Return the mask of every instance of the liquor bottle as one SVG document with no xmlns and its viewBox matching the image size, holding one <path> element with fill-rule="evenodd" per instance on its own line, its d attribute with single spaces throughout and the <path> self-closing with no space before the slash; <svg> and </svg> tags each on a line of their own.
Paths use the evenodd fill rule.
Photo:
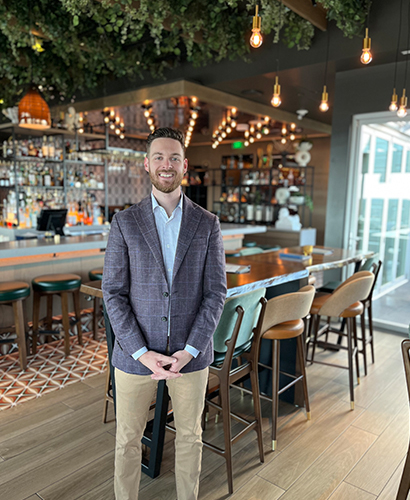
<svg viewBox="0 0 410 500">
<path fill-rule="evenodd" d="M 52 182 L 50 170 L 49 169 L 47 165 L 45 168 L 43 177 L 44 181 L 44 186 L 46 187 L 50 187 L 52 186 Z"/>
<path fill-rule="evenodd" d="M 55 157 L 55 147 L 53 139 L 50 135 L 49 137 L 48 152 L 48 157 L 52 159 L 56 158 Z"/>
<path fill-rule="evenodd" d="M 28 145 L 28 156 L 34 157 L 37 156 L 37 151 L 34 146 L 33 141 L 29 140 Z"/>
<path fill-rule="evenodd" d="M 3 141 L 3 148 L 2 152 L 3 158 L 6 158 L 7 156 L 7 141 Z"/>
<path fill-rule="evenodd" d="M 47 142 L 47 137 L 45 136 L 43 136 L 42 153 L 43 158 L 48 158 L 49 156 L 49 148 Z"/>
</svg>

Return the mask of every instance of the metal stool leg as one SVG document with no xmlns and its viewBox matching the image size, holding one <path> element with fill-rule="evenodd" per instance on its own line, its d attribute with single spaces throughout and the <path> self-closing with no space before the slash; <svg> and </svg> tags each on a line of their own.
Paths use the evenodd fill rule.
<svg viewBox="0 0 410 500">
<path fill-rule="evenodd" d="M 272 409 L 272 426 L 271 430 L 272 450 L 275 451 L 277 446 L 277 441 L 276 437 L 277 431 L 277 426 L 279 399 L 279 378 L 280 356 L 280 344 L 278 340 L 273 340 L 272 343 Z"/>
</svg>

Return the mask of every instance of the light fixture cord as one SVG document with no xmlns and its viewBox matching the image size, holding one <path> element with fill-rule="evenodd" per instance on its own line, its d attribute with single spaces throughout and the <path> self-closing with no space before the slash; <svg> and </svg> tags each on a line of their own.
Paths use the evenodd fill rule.
<svg viewBox="0 0 410 500">
<path fill-rule="evenodd" d="M 395 66 L 394 77 L 393 88 L 396 88 L 397 78 L 397 73 L 398 59 L 400 43 L 401 34 L 402 14 L 402 10 L 403 0 L 400 1 L 399 20 L 398 38 L 397 42 L 396 57 Z"/>
<path fill-rule="evenodd" d="M 325 66 L 324 79 L 324 85 L 326 85 L 327 74 L 328 66 L 329 53 L 330 39 L 329 27 L 328 25 L 327 34 L 327 39 L 326 58 Z"/>
<path fill-rule="evenodd" d="M 410 3 L 409 1 L 408 10 L 408 20 L 407 31 L 408 29 L 407 38 L 407 51 L 409 46 L 410 40 Z M 403 89 L 406 89 L 407 77 L 407 72 L 409 55 L 407 52 L 406 57 L 405 72 Z"/>
</svg>

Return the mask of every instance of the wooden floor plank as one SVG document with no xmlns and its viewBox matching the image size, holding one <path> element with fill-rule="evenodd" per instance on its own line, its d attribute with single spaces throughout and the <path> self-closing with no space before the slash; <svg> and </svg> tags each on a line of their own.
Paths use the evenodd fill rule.
<svg viewBox="0 0 410 500">
<path fill-rule="evenodd" d="M 350 427 L 321 456 L 284 494 L 280 500 L 325 500 L 330 496 L 343 480 L 347 474 L 373 443 L 375 442 L 376 436 L 356 428 Z"/>
<path fill-rule="evenodd" d="M 84 491 L 88 492 L 106 482 L 107 478 L 114 477 L 114 451 L 113 451 L 88 464 L 79 470 L 44 489 L 38 492 L 40 497 L 44 500 L 73 500 L 78 498 L 82 495 Z"/>
<path fill-rule="evenodd" d="M 33 430 L 29 430 L 10 439 L 0 442 L 0 455 L 5 459 L 9 459 L 23 453 L 27 453 L 30 449 L 50 440 L 57 436 L 60 436 L 66 432 L 79 426 L 86 422 L 91 420 L 95 421 L 97 415 L 101 414 L 101 402 L 96 402 L 76 412 L 72 411 L 56 417 L 37 427 Z"/>
<path fill-rule="evenodd" d="M 8 500 L 20 500 L 43 489 L 45 484 L 52 484 L 113 450 L 114 446 L 114 439 L 109 433 L 104 433 L 66 453 L 62 454 L 56 459 L 28 472 L 27 474 L 19 475 L 19 480 L 10 480 L 3 484 L 2 489 L 2 495 Z"/>
<path fill-rule="evenodd" d="M 57 404 L 42 409 L 32 415 L 27 413 L 25 417 L 20 418 L 15 421 L 11 421 L 4 425 L 0 425 L 0 442 L 6 441 L 29 431 L 35 432 L 35 429 L 57 418 L 70 413 L 74 411 L 62 403 L 57 403 Z"/>
<path fill-rule="evenodd" d="M 98 486 L 85 493 L 80 497 L 76 500 L 115 500 L 113 478 L 111 478 L 106 481 Z"/>
<path fill-rule="evenodd" d="M 82 394 L 77 395 L 65 401 L 65 404 L 70 408 L 74 410 L 80 409 L 88 405 L 97 401 L 101 401 L 104 396 L 104 390 L 103 386 L 98 386 L 95 388 L 91 388 L 86 392 Z M 101 413 L 103 409 L 101 405 Z"/>
<path fill-rule="evenodd" d="M 408 400 L 407 391 L 404 383 L 399 383 L 395 380 L 389 385 L 385 391 L 381 392 L 359 418 L 355 421 L 354 425 L 362 429 L 378 435 L 382 433 L 404 406 L 408 407 Z"/>
<path fill-rule="evenodd" d="M 288 489 L 320 456 L 351 424 L 361 414 L 356 411 L 350 411 L 350 405 L 344 402 L 341 402 L 336 405 L 320 419 L 317 423 L 313 423 L 312 427 L 298 439 L 285 449 L 279 456 L 260 471 L 258 475 L 270 481 L 284 490 Z"/>
<path fill-rule="evenodd" d="M 94 388 L 104 386 L 106 382 L 106 370 L 104 373 L 98 374 L 87 378 L 83 380 L 83 383 L 88 386 Z"/>
<path fill-rule="evenodd" d="M 329 497 L 329 500 L 344 500 L 348 499 L 361 500 L 375 500 L 376 496 L 364 491 L 357 488 L 347 483 L 342 482 L 335 492 Z"/>
<path fill-rule="evenodd" d="M 284 491 L 271 483 L 257 476 L 255 476 L 245 485 L 230 497 L 230 499 L 235 500 L 248 500 L 252 499 L 263 500 L 277 500 L 284 492 Z"/>
<path fill-rule="evenodd" d="M 378 438 L 373 445 L 354 468 L 346 478 L 346 482 L 375 495 L 379 495 L 399 464 L 403 459 L 407 452 L 409 439 L 408 424 L 409 426 L 409 414 L 408 407 L 405 407 Z"/>
<path fill-rule="evenodd" d="M 79 446 L 84 445 L 89 441 L 103 434 L 107 433 L 108 427 L 101 423 L 90 420 L 81 425 L 77 426 L 65 433 L 57 434 L 54 438 L 44 441 L 38 446 L 27 451 L 15 457 L 0 463 L 0 485 L 13 479 L 17 479 L 21 475 L 26 475 L 37 469 L 41 466 L 58 459 L 63 454 L 75 449 Z M 108 435 L 113 439 L 112 435 Z"/>
<path fill-rule="evenodd" d="M 379 500 L 388 500 L 395 499 L 397 495 L 398 490 L 402 475 L 405 462 L 405 459 L 403 459 L 383 489 L 381 493 L 377 498 Z"/>
</svg>

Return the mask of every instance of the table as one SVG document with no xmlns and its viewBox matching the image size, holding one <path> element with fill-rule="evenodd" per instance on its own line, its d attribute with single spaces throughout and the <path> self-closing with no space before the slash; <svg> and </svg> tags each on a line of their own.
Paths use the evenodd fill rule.
<svg viewBox="0 0 410 500">
<path fill-rule="evenodd" d="M 360 252 L 338 249 L 332 249 L 331 255 L 314 254 L 309 261 L 292 261 L 280 259 L 279 253 L 302 253 L 300 246 L 286 249 L 249 256 L 227 258 L 227 262 L 242 265 L 251 265 L 250 273 L 241 274 L 227 274 L 228 297 L 240 294 L 263 287 L 267 288 L 267 299 L 297 290 L 302 286 L 306 285 L 309 273 L 338 268 L 353 263 L 359 265 L 362 260 L 371 256 L 373 252 Z M 168 407 L 168 393 L 165 381 L 160 381 L 158 387 L 154 420 L 148 424 L 142 443 L 150 447 L 150 460 L 142 463 L 142 471 L 153 478 L 159 476 L 164 441 Z M 111 379 L 113 387 L 113 396 L 115 405 L 115 384 L 114 371 L 111 364 L 112 350 L 115 337 L 103 303 Z M 295 371 L 296 361 L 296 346 L 287 352 L 282 348 L 281 353 L 281 365 L 288 373 Z M 86 294 L 102 298 L 101 281 L 93 281 L 81 285 L 80 291 Z M 271 348 L 261 349 L 261 353 L 271 354 Z M 265 384 L 270 382 L 270 378 L 266 377 Z M 267 360 L 263 359 L 263 363 L 267 364 Z"/>
</svg>

